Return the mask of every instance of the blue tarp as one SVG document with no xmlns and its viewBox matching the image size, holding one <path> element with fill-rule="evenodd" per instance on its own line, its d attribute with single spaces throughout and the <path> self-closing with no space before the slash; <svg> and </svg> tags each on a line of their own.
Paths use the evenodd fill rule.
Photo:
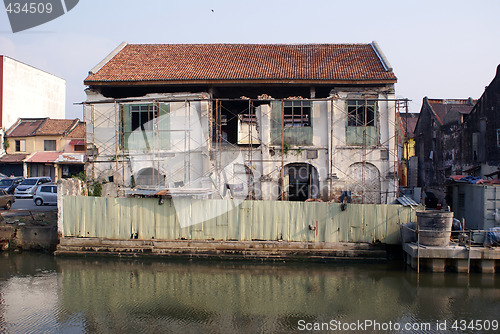
<svg viewBox="0 0 500 334">
<path fill-rule="evenodd" d="M 465 177 L 464 177 L 459 180 L 464 181 L 465 181 L 472 184 L 476 184 L 479 180 L 481 180 L 483 179 L 479 177 L 467 176 Z"/>
<path fill-rule="evenodd" d="M 493 227 L 495 228 L 490 228 L 486 234 L 484 241 L 484 246 L 500 246 L 500 227 Z"/>
</svg>

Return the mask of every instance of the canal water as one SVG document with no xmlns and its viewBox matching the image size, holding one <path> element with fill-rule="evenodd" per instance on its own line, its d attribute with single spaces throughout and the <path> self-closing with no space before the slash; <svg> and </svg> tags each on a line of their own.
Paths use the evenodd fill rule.
<svg viewBox="0 0 500 334">
<path fill-rule="evenodd" d="M 125 260 L 114 258 L 57 258 L 44 254 L 4 254 L 0 255 L 0 333 L 255 333 L 330 332 L 368 333 L 372 332 L 403 333 L 464 333 L 497 332 L 500 319 L 500 280 L 499 275 L 415 273 L 399 263 L 379 264 L 348 264 L 344 262 L 328 264 L 276 264 L 249 262 L 234 263 L 210 261 Z"/>
</svg>

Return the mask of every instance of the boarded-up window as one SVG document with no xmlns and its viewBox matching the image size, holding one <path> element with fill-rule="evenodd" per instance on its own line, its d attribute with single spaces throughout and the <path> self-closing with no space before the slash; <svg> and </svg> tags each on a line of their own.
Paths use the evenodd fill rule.
<svg viewBox="0 0 500 334">
<path fill-rule="evenodd" d="M 347 190 L 351 191 L 352 201 L 353 203 L 364 204 L 381 204 L 381 188 L 380 173 L 377 167 L 369 163 L 353 163 L 348 169 L 345 185 Z"/>
</svg>

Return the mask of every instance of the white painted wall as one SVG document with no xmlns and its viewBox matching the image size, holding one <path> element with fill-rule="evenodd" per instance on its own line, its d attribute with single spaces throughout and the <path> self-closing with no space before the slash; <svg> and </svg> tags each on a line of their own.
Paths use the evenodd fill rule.
<svg viewBox="0 0 500 334">
<path fill-rule="evenodd" d="M 13 125 L 19 117 L 27 118 L 44 117 L 48 117 L 58 119 L 65 119 L 66 84 L 65 80 L 53 75 L 5 56 L 3 56 L 3 107 L 2 126 L 6 129 Z"/>
</svg>

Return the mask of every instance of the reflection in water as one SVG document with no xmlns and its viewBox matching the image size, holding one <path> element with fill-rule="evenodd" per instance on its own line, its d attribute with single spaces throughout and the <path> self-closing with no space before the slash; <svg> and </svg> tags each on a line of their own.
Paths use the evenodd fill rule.
<svg viewBox="0 0 500 334">
<path fill-rule="evenodd" d="M 381 323 L 388 322 L 410 323 L 429 322 L 434 326 L 437 320 L 447 320 L 449 327 L 454 319 L 495 319 L 500 313 L 500 280 L 494 275 L 432 274 L 422 274 L 417 282 L 417 274 L 399 265 L 364 264 L 360 265 L 347 264 L 309 265 L 201 262 L 197 263 L 142 260 L 54 258 L 48 255 L 4 254 L 0 258 L 0 332 L 72 332 L 76 333 L 143 332 L 213 332 L 218 333 L 241 332 L 247 333 L 260 332 L 274 333 L 297 331 L 299 319 L 309 323 L 334 321 L 349 322 L 371 319 Z"/>
</svg>

